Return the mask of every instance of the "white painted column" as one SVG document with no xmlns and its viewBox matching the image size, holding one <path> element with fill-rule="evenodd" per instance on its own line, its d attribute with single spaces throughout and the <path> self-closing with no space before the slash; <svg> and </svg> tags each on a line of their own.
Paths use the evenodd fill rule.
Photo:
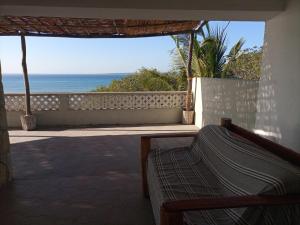
<svg viewBox="0 0 300 225">
<path fill-rule="evenodd" d="M 279 143 L 296 150 L 300 153 L 300 0 L 289 0 L 287 4 L 286 10 L 270 20 L 266 22 L 265 42 L 262 69 L 263 74 L 259 84 L 257 111 L 256 122 L 256 132 L 274 137 Z"/>
<path fill-rule="evenodd" d="M 2 83 L 1 62 L 0 63 L 0 187 L 3 185 L 7 184 L 11 179 L 11 175 L 10 156 L 10 147 L 8 131 L 7 126 L 7 122 L 5 106 L 5 102 L 3 88 Z"/>
</svg>

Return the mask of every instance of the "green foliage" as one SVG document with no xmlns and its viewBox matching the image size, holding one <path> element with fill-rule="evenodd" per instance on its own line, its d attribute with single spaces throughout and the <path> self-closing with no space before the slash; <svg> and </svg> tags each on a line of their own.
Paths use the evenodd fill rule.
<svg viewBox="0 0 300 225">
<path fill-rule="evenodd" d="M 259 80 L 261 73 L 262 48 L 254 47 L 255 48 L 251 48 L 243 50 L 241 54 L 233 60 L 229 61 L 226 66 L 225 76 L 228 77 L 243 79 L 252 80 Z"/>
<path fill-rule="evenodd" d="M 195 60 L 198 64 L 198 68 L 195 72 L 195 76 L 210 77 L 221 77 L 222 69 L 226 61 L 225 57 L 225 53 L 227 48 L 225 44 L 226 38 L 226 34 L 224 30 L 217 28 L 213 33 L 209 33 L 209 35 L 204 37 L 203 41 L 200 43 L 196 40 L 194 51 Z"/>
<path fill-rule="evenodd" d="M 232 47 L 227 56 L 227 35 L 226 30 L 227 26 L 223 28 L 210 29 L 208 22 L 204 21 L 197 35 L 195 35 L 192 63 L 192 71 L 194 76 L 217 78 L 236 78 L 256 80 L 260 78 L 260 64 L 262 56 L 262 48 L 256 48 L 241 50 L 245 42 L 242 38 Z M 148 69 L 142 68 L 135 73 L 127 76 L 119 80 L 114 80 L 109 86 L 100 86 L 94 91 L 103 92 L 124 92 L 147 91 L 173 91 L 186 90 L 187 86 L 186 72 L 189 47 L 189 34 L 172 36 L 176 47 L 172 52 L 174 66 L 172 71 L 167 73 L 162 73 L 155 69 Z"/>
<path fill-rule="evenodd" d="M 234 45 L 230 51 L 228 56 L 226 56 L 227 44 L 226 46 L 227 39 L 226 28 L 228 27 L 222 28 L 217 27 L 217 28 L 213 30 L 209 28 L 209 23 L 206 23 L 199 32 L 200 37 L 200 41 L 197 40 L 197 36 L 195 36 L 194 46 L 193 53 L 192 68 L 194 76 L 205 77 L 224 77 L 225 75 L 224 71 L 227 63 L 231 61 L 236 59 L 239 55 L 244 42 L 242 38 Z M 176 46 L 176 49 L 172 52 L 174 61 L 174 71 L 182 71 L 187 68 L 186 62 L 187 60 L 189 40 L 188 35 L 178 35 L 176 36 L 172 36 Z"/>
<path fill-rule="evenodd" d="M 119 80 L 113 80 L 111 84 L 107 86 L 100 86 L 92 91 L 101 92 L 125 92 L 146 91 L 171 91 L 184 90 L 186 87 L 186 80 L 182 80 L 181 76 L 177 74 L 173 73 L 162 73 L 154 69 L 150 69 L 142 68 L 135 73 L 127 76 Z"/>
</svg>

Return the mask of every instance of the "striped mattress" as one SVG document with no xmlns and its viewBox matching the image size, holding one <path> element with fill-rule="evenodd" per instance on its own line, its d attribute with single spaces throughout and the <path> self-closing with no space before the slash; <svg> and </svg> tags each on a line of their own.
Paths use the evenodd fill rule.
<svg viewBox="0 0 300 225">
<path fill-rule="evenodd" d="M 186 147 L 170 148 L 162 148 L 157 145 L 151 152 L 148 159 L 148 180 L 150 197 L 155 218 L 156 224 L 159 225 L 160 216 L 159 211 L 162 203 L 169 200 L 191 199 L 206 196 L 220 196 L 267 195 L 275 195 L 300 194 L 300 168 L 293 165 L 268 152 L 251 142 L 232 133 L 223 127 L 215 125 L 210 125 L 201 129 L 191 145 Z M 300 225 L 300 206 L 269 206 L 267 207 L 256 207 L 229 209 L 208 210 L 189 212 L 184 213 L 184 223 L 190 225 L 296 225 Z"/>
</svg>

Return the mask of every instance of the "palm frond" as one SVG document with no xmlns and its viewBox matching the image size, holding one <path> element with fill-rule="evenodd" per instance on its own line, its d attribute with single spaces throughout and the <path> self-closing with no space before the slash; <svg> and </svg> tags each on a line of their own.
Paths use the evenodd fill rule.
<svg viewBox="0 0 300 225">
<path fill-rule="evenodd" d="M 245 41 L 242 37 L 231 49 L 227 57 L 228 57 L 229 61 L 230 60 L 234 59 L 233 60 L 237 58 L 241 52 L 241 50 L 244 44 L 245 44 Z"/>
<path fill-rule="evenodd" d="M 209 22 L 205 21 L 201 23 L 197 33 L 201 38 L 199 42 L 195 39 L 193 51 L 192 66 L 193 75 L 197 76 L 206 77 L 222 77 L 223 75 L 224 69 L 226 69 L 226 63 L 228 63 L 228 59 L 232 59 L 237 57 L 242 48 L 244 44 L 244 40 L 240 39 L 233 47 L 230 52 L 226 57 L 227 45 L 227 36 L 226 32 L 229 22 L 224 28 L 217 27 L 213 29 L 210 28 Z M 186 70 L 187 64 L 188 49 L 189 43 L 189 39 L 188 35 L 179 35 L 175 36 L 172 36 L 176 46 L 176 51 L 174 62 L 177 67 L 180 66 L 182 71 L 183 66 Z"/>
<path fill-rule="evenodd" d="M 179 68 L 183 67 L 187 68 L 187 54 L 186 47 L 183 47 L 187 45 L 186 44 L 187 39 L 181 35 L 179 35 L 173 36 L 175 35 L 171 36 L 171 37 L 175 43 L 176 49 L 175 47 L 176 54 L 175 52 L 174 57 L 175 67 Z"/>
<path fill-rule="evenodd" d="M 200 34 L 200 35 L 204 40 L 205 38 L 207 33 L 208 35 L 210 32 L 210 30 L 209 21 L 203 21 L 200 25 L 200 27 L 199 27 L 197 32 L 195 33 Z"/>
</svg>

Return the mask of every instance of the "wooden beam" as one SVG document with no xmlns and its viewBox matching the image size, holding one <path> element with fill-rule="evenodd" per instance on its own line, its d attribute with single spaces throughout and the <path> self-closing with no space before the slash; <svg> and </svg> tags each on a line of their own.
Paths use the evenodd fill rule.
<svg viewBox="0 0 300 225">
<path fill-rule="evenodd" d="M 25 113 L 26 115 L 30 115 L 32 114 L 31 110 L 30 101 L 30 87 L 29 83 L 28 74 L 26 58 L 26 45 L 25 36 L 23 35 L 21 35 L 21 39 L 22 55 L 22 60 L 23 74 L 24 78 L 25 92 Z"/>
<path fill-rule="evenodd" d="M 86 38 L 90 39 L 103 38 L 135 38 L 156 37 L 167 36 L 185 34 L 193 32 L 193 30 L 183 30 L 181 31 L 169 32 L 151 33 L 147 34 L 127 35 L 119 34 L 121 35 L 111 34 L 92 34 L 88 35 L 82 34 L 67 34 L 47 33 L 40 33 L 26 32 L 25 34 L 26 36 L 41 37 L 51 37 L 72 38 Z M 1 31 L 0 36 L 20 36 L 20 34 L 16 31 L 14 32 L 2 32 Z"/>
<path fill-rule="evenodd" d="M 143 37 L 160 36 L 191 33 L 201 24 L 201 21 L 178 21 L 158 20 L 155 24 L 155 21 L 139 20 L 133 20 L 133 23 L 128 25 L 125 19 L 118 23 L 115 19 L 107 20 L 95 19 L 92 24 L 87 20 L 85 18 L 77 19 L 71 23 L 67 23 L 68 19 L 73 19 L 61 17 L 55 19 L 47 17 L 26 17 L 6 16 L 2 18 L 4 22 L 4 26 L 0 28 L 0 36 L 6 36 L 10 35 L 17 36 L 21 34 L 25 36 L 40 36 L 80 38 L 132 38 Z M 147 30 L 151 30 L 151 33 L 146 33 Z M 119 32 L 125 29 L 126 31 L 122 33 Z M 141 28 L 143 31 L 137 33 Z M 110 29 L 115 28 L 115 32 Z M 47 32 L 45 32 L 45 27 L 47 28 Z M 125 22 L 126 26 L 121 22 Z M 61 23 L 57 22 L 58 19 Z"/>
</svg>

